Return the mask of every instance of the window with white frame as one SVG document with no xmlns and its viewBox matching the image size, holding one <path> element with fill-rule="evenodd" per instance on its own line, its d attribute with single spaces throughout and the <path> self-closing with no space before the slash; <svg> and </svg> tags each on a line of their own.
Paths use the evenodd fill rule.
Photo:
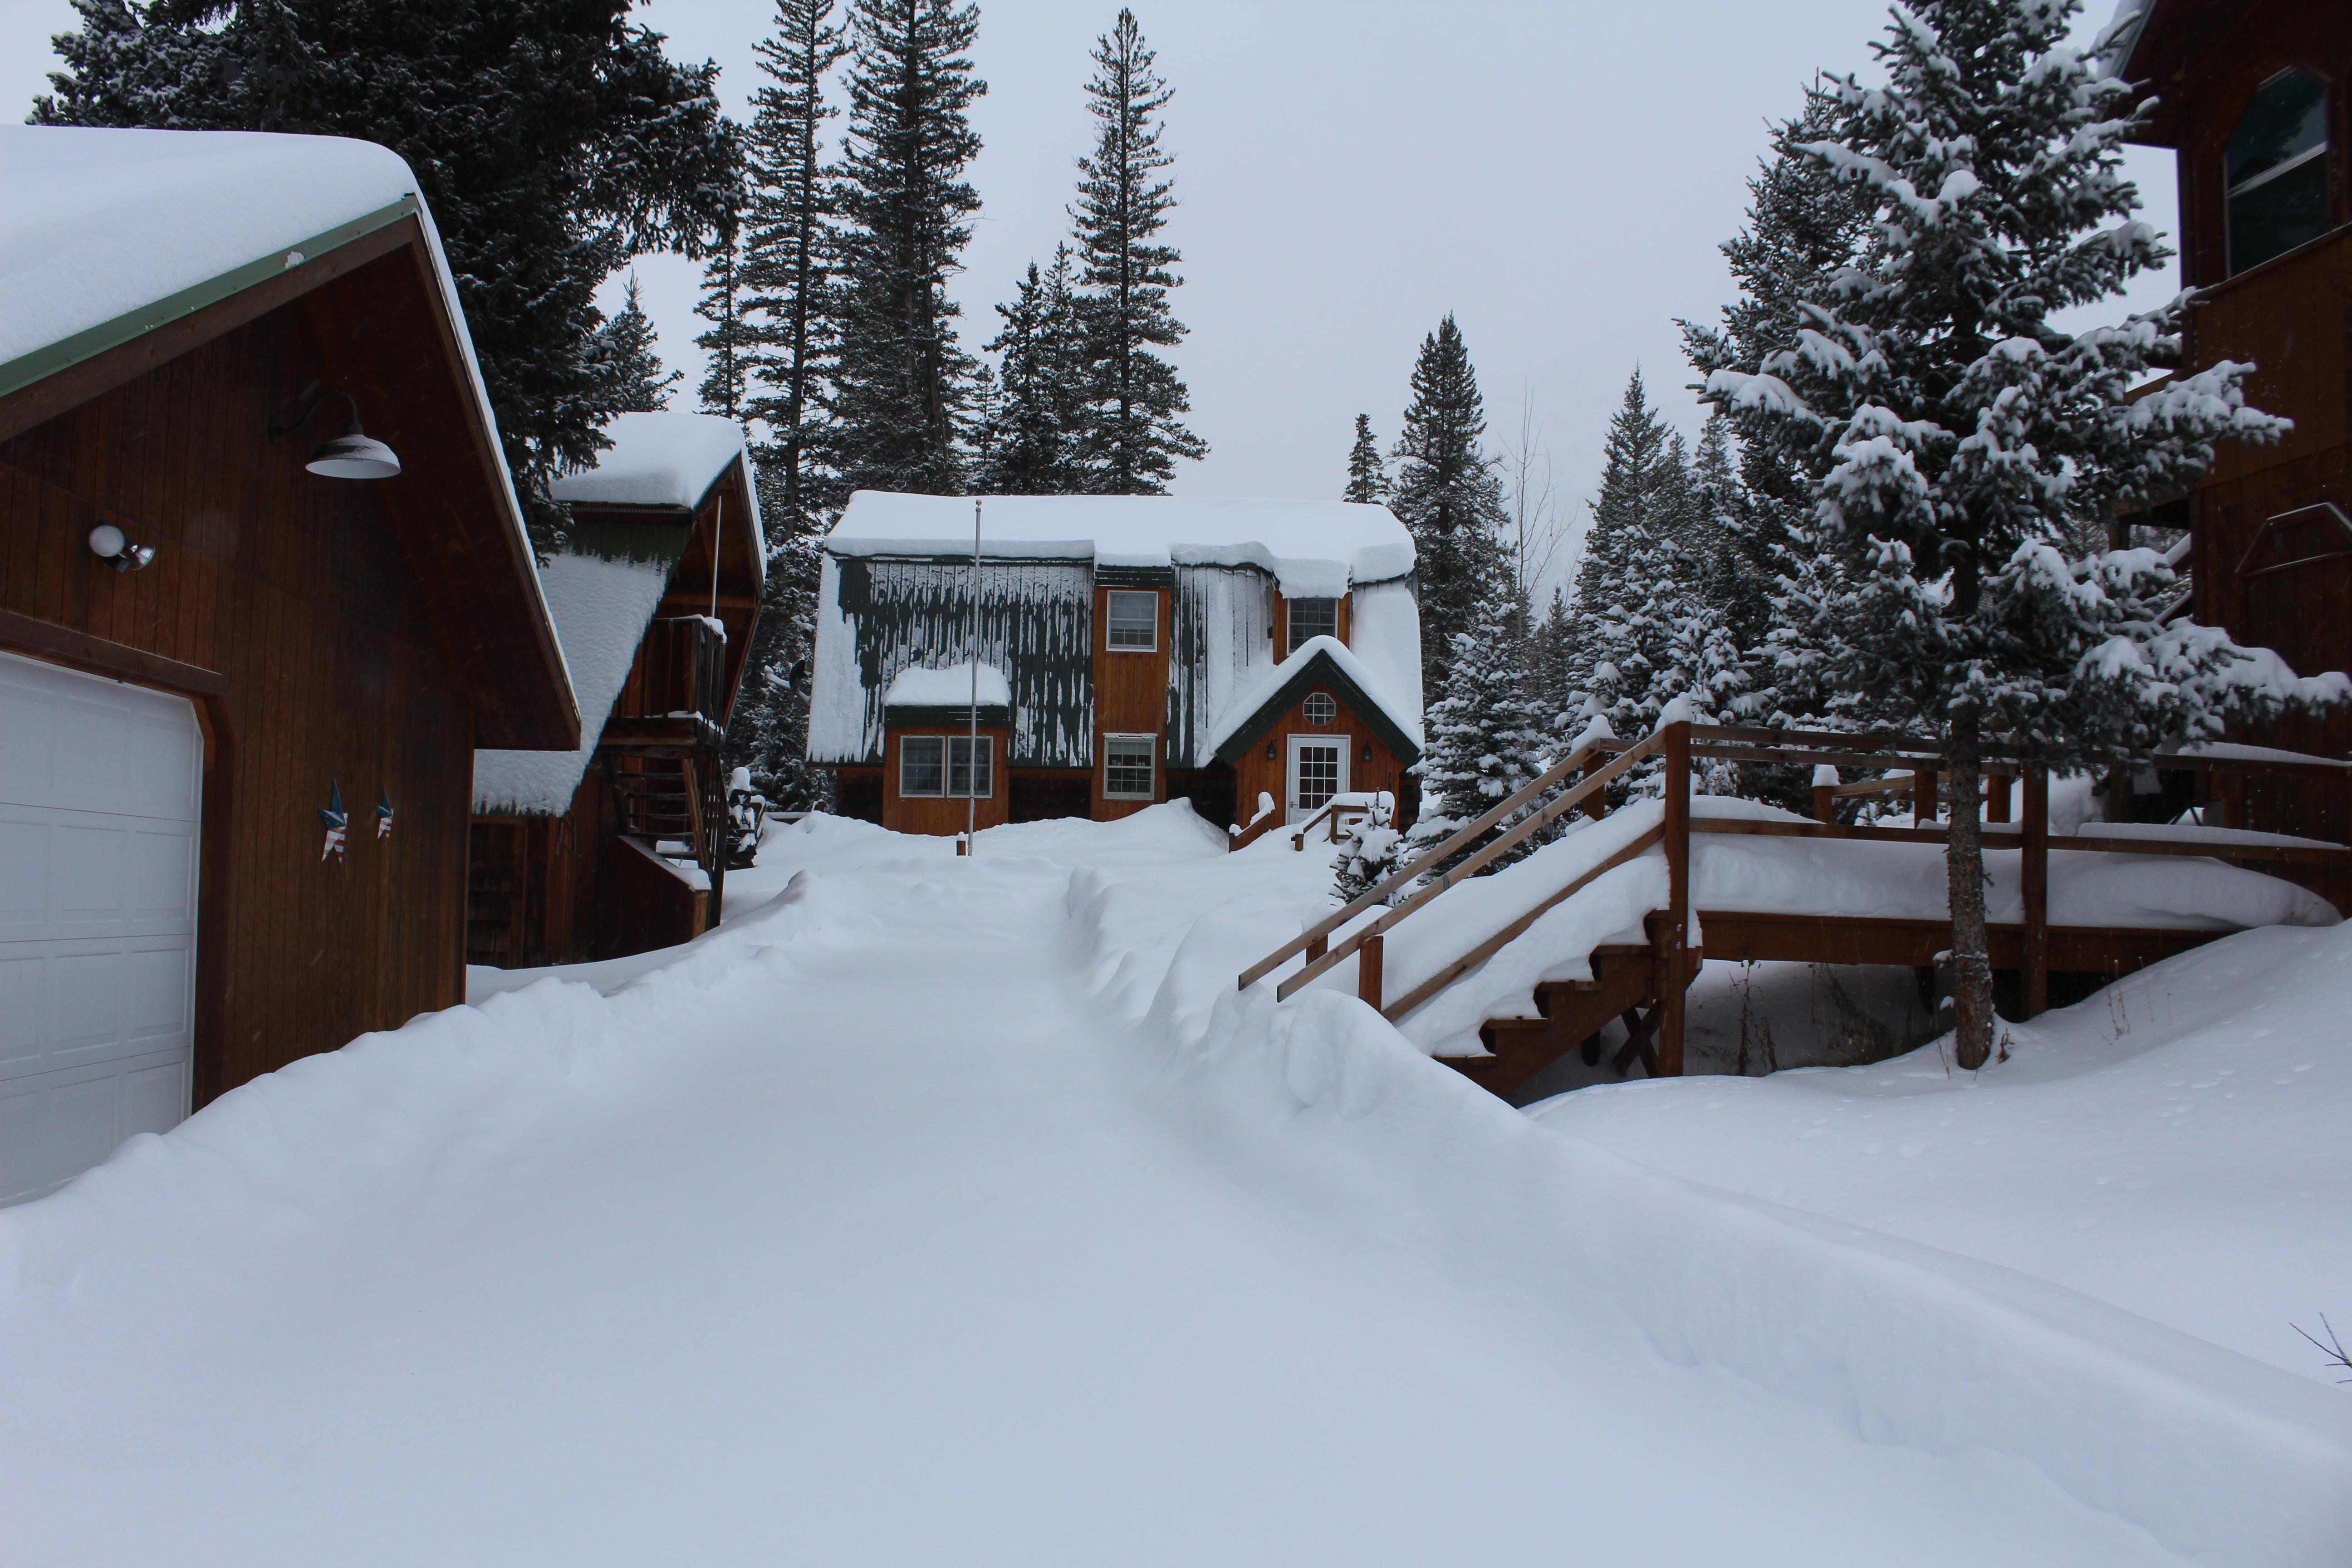
<svg viewBox="0 0 2352 1568">
<path fill-rule="evenodd" d="M 1149 735 L 1110 735 L 1105 737 L 1104 793 L 1107 799 L 1155 799 L 1156 736 Z"/>
<path fill-rule="evenodd" d="M 1307 641 L 1317 636 L 1338 637 L 1338 600 L 1331 598 L 1299 598 L 1287 600 L 1287 652 L 1294 652 Z"/>
<path fill-rule="evenodd" d="M 1323 726 L 1330 724 L 1338 714 L 1335 700 L 1326 693 L 1318 691 L 1307 695 L 1302 705 L 1303 715 L 1309 724 Z"/>
<path fill-rule="evenodd" d="M 1156 651 L 1160 598 L 1156 592 L 1111 590 L 1107 594 L 1107 648 L 1115 651 Z"/>
<path fill-rule="evenodd" d="M 945 739 L 940 736 L 904 736 L 899 742 L 900 772 L 899 791 L 900 796 L 938 796 L 945 794 Z"/>
<path fill-rule="evenodd" d="M 968 795 L 986 798 L 992 796 L 992 737 L 949 736 L 947 795 L 961 797 Z"/>
<path fill-rule="evenodd" d="M 970 736 L 903 736 L 899 742 L 900 796 L 960 797 L 971 795 L 984 798 L 992 796 L 992 737 L 982 736 L 975 739 Z"/>
</svg>

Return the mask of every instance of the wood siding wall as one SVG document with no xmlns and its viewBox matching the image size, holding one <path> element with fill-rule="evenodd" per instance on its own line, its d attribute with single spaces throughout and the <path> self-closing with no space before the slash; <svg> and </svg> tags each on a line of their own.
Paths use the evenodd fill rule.
<svg viewBox="0 0 2352 1568">
<path fill-rule="evenodd" d="M 388 521 L 380 486 L 313 477 L 301 460 L 337 424 L 323 416 L 293 438 L 271 444 L 268 423 L 315 381 L 353 387 L 371 430 L 394 440 L 352 366 L 329 349 L 320 317 L 352 309 L 339 285 L 304 296 L 0 445 L 0 646 L 184 691 L 197 699 L 208 738 L 194 1074 L 196 1103 L 301 1057 L 462 999 L 465 880 L 473 731 L 469 696 L 429 617 L 411 545 Z M 91 555 L 84 541 L 103 521 L 157 551 L 147 570 L 120 575 Z M 346 858 L 321 863 L 319 816 L 335 784 L 352 819 Z M 396 810 L 393 837 L 376 838 L 373 814 L 382 793 Z M 414 462 L 397 484 L 424 486 L 430 467 Z"/>
<path fill-rule="evenodd" d="M 1243 827 L 1255 812 L 1259 793 L 1270 795 L 1276 803 L 1277 816 L 1286 805 L 1287 736 L 1301 735 L 1324 740 L 1346 736 L 1349 746 L 1350 792 L 1391 791 L 1402 801 L 1403 770 L 1399 759 L 1340 695 L 1319 684 L 1307 691 L 1235 761 L 1234 824 Z M 1307 698 L 1318 693 L 1333 698 L 1338 712 L 1330 723 L 1319 726 L 1308 722 L 1303 710 Z"/>
<path fill-rule="evenodd" d="M 982 724 L 977 733 L 992 742 L 991 795 L 980 799 L 973 812 L 963 796 L 904 796 L 899 794 L 899 743 L 908 735 L 969 736 L 970 729 L 951 726 L 893 726 L 887 729 L 882 782 L 881 825 L 898 832 L 948 836 L 962 834 L 972 818 L 980 829 L 999 826 L 1009 820 L 1010 773 L 1003 761 L 1011 732 L 1008 729 Z"/>
<path fill-rule="evenodd" d="M 1108 588 L 1097 588 L 1093 606 L 1092 684 L 1094 701 L 1094 742 L 1091 816 L 1098 821 L 1123 817 L 1167 797 L 1168 747 L 1165 722 L 1169 701 L 1171 629 L 1170 588 L 1115 590 L 1152 593 L 1157 608 L 1157 632 L 1152 651 L 1112 650 L 1108 641 Z M 1154 737 L 1154 801 L 1108 798 L 1104 794 L 1105 737 L 1114 734 Z"/>
</svg>

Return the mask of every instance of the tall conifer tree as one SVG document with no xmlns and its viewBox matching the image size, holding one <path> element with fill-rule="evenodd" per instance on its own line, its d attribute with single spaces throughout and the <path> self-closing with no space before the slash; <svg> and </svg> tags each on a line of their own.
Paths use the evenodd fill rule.
<svg viewBox="0 0 2352 1568">
<path fill-rule="evenodd" d="M 697 315 L 710 324 L 694 339 L 697 345 L 706 351 L 705 374 L 698 390 L 701 411 L 741 421 L 749 395 L 750 330 L 741 314 L 740 258 L 740 240 L 731 240 L 715 251 L 706 263 L 702 292 L 694 307 Z"/>
<path fill-rule="evenodd" d="M 1000 387 L 990 452 L 982 465 L 981 489 L 995 494 L 1084 494 L 1090 486 L 1083 443 L 1088 410 L 1085 395 L 1086 353 L 1079 304 L 1072 287 L 1072 252 L 1058 246 L 1051 268 L 1043 272 L 1032 261 L 1012 304 L 996 306 L 1003 328 L 987 348 L 997 356 Z"/>
<path fill-rule="evenodd" d="M 1505 594 L 1505 572 L 1498 532 L 1505 517 L 1495 459 L 1481 446 L 1486 427 L 1483 399 L 1462 335 L 1450 311 L 1423 344 L 1412 378 L 1412 397 L 1395 451 L 1397 464 L 1390 506 L 1414 538 L 1421 595 L 1424 691 L 1447 690 L 1457 634 L 1472 630 L 1490 596 Z"/>
<path fill-rule="evenodd" d="M 1348 481 L 1340 499 L 1348 502 L 1375 504 L 1387 500 L 1391 487 L 1384 462 L 1373 435 L 1368 415 L 1360 413 L 1356 416 L 1354 441 L 1349 455 Z"/>
<path fill-rule="evenodd" d="M 950 0 L 850 0 L 849 126 L 842 179 L 838 332 L 827 455 L 842 486 L 953 495 L 965 488 L 965 464 L 958 443 L 973 365 L 957 344 L 953 323 L 961 310 L 946 291 L 981 202 L 962 174 L 981 145 L 966 112 L 987 85 L 974 77 L 968 53 L 977 33 L 978 7 Z"/>
<path fill-rule="evenodd" d="M 667 408 L 674 384 L 683 380 L 683 371 L 665 371 L 657 353 L 657 332 L 641 305 L 638 279 L 633 271 L 625 283 L 623 306 L 599 329 L 597 353 L 609 388 L 604 400 L 614 412 L 652 412 Z"/>
<path fill-rule="evenodd" d="M 1096 492 L 1124 495 L 1164 493 L 1177 458 L 1198 459 L 1208 447 L 1181 422 L 1189 406 L 1189 391 L 1159 351 L 1173 348 L 1186 331 L 1173 315 L 1168 295 L 1181 280 L 1171 270 L 1181 257 L 1159 237 L 1175 204 L 1171 182 L 1160 175 L 1174 160 L 1160 142 L 1165 126 L 1157 119 L 1171 97 L 1131 10 L 1121 8 L 1112 33 L 1098 38 L 1092 55 L 1097 69 L 1086 89 L 1098 133 L 1094 152 L 1079 161 L 1078 200 L 1072 213 L 1080 263 L 1087 363 L 1085 457 Z"/>
</svg>

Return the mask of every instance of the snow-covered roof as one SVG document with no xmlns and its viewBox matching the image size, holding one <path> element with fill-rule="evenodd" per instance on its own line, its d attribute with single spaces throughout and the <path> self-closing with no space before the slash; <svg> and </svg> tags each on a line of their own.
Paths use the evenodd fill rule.
<svg viewBox="0 0 2352 1568">
<path fill-rule="evenodd" d="M 1293 685 L 1303 688 L 1325 672 L 1314 668 L 1319 661 L 1330 667 L 1360 694 L 1368 710 L 1359 715 L 1373 721 L 1384 721 L 1410 745 L 1397 748 L 1407 764 L 1419 759 L 1422 713 L 1385 689 L 1383 681 L 1366 663 L 1333 637 L 1318 636 L 1308 639 L 1260 679 L 1230 701 L 1210 730 L 1205 751 L 1211 755 L 1221 754 L 1236 737 L 1253 738 L 1260 718 L 1269 721 L 1294 702 Z"/>
<path fill-rule="evenodd" d="M 2106 47 L 2101 51 L 2102 62 L 2109 72 L 2121 73 L 2127 68 L 2131 54 L 2153 11 L 2156 0 L 2117 0 L 2114 12 L 2105 28 L 2096 37 L 2105 40 Z"/>
<path fill-rule="evenodd" d="M 1385 507 L 1341 502 L 1280 500 L 1212 500 L 1163 497 L 985 497 L 981 521 L 982 554 L 990 557 L 1092 561 L 1097 566 L 1253 565 L 1275 574 L 1286 596 L 1340 596 L 1358 584 L 1403 578 L 1414 569 L 1412 536 Z M 862 490 L 856 493 L 825 546 L 835 555 L 971 555 L 974 524 L 973 499 Z"/>
<path fill-rule="evenodd" d="M 593 468 L 559 478 L 550 487 L 553 500 L 583 505 L 640 506 L 689 510 L 698 505 L 732 464 L 742 461 L 757 566 L 764 581 L 766 548 L 747 444 L 741 426 L 724 416 L 667 410 L 616 414 L 603 430 L 611 446 L 600 453 Z"/>
<path fill-rule="evenodd" d="M 940 668 L 908 668 L 900 671 L 891 681 L 884 699 L 884 707 L 970 707 L 973 702 L 975 675 L 972 660 Z M 1011 689 L 1007 675 L 998 667 L 982 662 L 977 672 L 978 706 L 1010 707 Z"/>
<path fill-rule="evenodd" d="M 540 568 L 540 577 L 572 674 L 582 713 L 582 744 L 576 752 L 482 750 L 475 753 L 474 811 L 486 814 L 552 815 L 568 811 L 667 584 L 669 564 L 562 553 Z"/>
</svg>

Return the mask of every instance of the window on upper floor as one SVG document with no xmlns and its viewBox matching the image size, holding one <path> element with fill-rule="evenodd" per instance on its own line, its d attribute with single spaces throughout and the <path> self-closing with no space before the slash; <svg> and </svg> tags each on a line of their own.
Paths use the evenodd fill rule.
<svg viewBox="0 0 2352 1568">
<path fill-rule="evenodd" d="M 1297 598 L 1287 600 L 1287 647 L 1286 653 L 1294 652 L 1307 640 L 1318 636 L 1338 637 L 1338 600 L 1333 598 Z"/>
<path fill-rule="evenodd" d="M 1157 592 L 1112 590 L 1108 593 L 1106 647 L 1117 651 L 1155 651 L 1159 600 Z"/>
<path fill-rule="evenodd" d="M 2290 68 L 2265 81 L 2248 102 L 2226 147 L 2224 177 L 2230 272 L 2234 276 L 2323 235 L 2328 226 L 2326 95 L 2325 86 L 2306 73 Z"/>
</svg>

